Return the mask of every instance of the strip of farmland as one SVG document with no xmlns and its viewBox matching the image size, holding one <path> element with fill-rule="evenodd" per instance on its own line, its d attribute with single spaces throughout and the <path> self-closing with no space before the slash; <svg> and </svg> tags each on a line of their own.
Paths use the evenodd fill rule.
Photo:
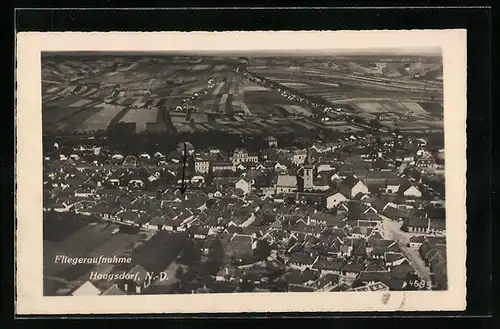
<svg viewBox="0 0 500 329">
<path fill-rule="evenodd" d="M 82 122 L 79 126 L 79 130 L 80 129 L 88 131 L 97 130 L 105 130 L 110 124 L 113 119 L 119 112 L 123 110 L 123 107 L 119 106 L 111 105 L 107 104 L 103 106 L 102 105 L 102 109 Z"/>
<path fill-rule="evenodd" d="M 109 126 L 112 126 L 119 123 L 122 119 L 127 113 L 130 109 L 129 107 L 125 107 L 112 118 L 109 124 Z"/>
<path fill-rule="evenodd" d="M 282 107 L 292 115 L 296 115 L 307 116 L 309 117 L 312 113 L 312 112 L 301 106 L 297 105 L 292 105 L 282 104 L 284 105 L 279 105 Z"/>
<path fill-rule="evenodd" d="M 71 116 L 75 115 L 80 112 L 85 110 L 87 108 L 72 108 L 70 107 L 64 110 L 61 109 L 53 110 L 48 113 L 47 114 L 45 110 L 42 114 L 42 119 L 44 126 L 49 130 L 56 127 L 60 122 L 68 120 Z"/>
<path fill-rule="evenodd" d="M 233 95 L 233 101 L 232 105 L 234 109 L 241 110 L 245 115 L 249 115 L 249 116 L 253 115 L 252 113 L 247 106 L 244 101 L 242 93 L 238 93 Z"/>
<path fill-rule="evenodd" d="M 57 130 L 74 131 L 87 131 L 79 126 L 83 122 L 97 113 L 103 109 L 99 107 L 87 107 L 85 108 L 81 108 L 80 110 L 64 120 L 63 122 L 58 122 Z"/>
<path fill-rule="evenodd" d="M 146 131 L 147 125 L 149 123 L 155 123 L 157 115 L 157 109 L 143 109 L 145 108 L 137 109 L 134 108 L 129 110 L 119 122 L 129 122 L 136 123 L 136 132 Z"/>
</svg>

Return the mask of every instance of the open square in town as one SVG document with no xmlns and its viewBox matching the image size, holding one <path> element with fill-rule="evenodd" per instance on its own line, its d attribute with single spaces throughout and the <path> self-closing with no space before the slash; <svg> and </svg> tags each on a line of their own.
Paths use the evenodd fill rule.
<svg viewBox="0 0 500 329">
<path fill-rule="evenodd" d="M 19 313 L 137 313 L 460 310 L 465 309 L 465 174 L 466 64 L 465 30 L 419 30 L 411 31 L 116 33 L 24 33 L 18 34 L 17 147 L 17 308 Z"/>
</svg>

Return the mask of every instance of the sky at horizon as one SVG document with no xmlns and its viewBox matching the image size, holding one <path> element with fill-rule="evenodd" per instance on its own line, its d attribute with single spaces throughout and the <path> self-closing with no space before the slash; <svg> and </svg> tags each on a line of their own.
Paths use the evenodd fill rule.
<svg viewBox="0 0 500 329">
<path fill-rule="evenodd" d="M 222 56 L 253 57 L 264 57 L 281 56 L 285 57 L 316 56 L 320 57 L 325 56 L 416 56 L 414 57 L 424 56 L 437 57 L 442 55 L 441 48 L 407 48 L 393 47 L 391 48 L 369 49 L 365 48 L 349 49 L 331 49 L 303 50 L 297 49 L 275 50 L 254 50 L 250 51 L 236 50 L 232 51 L 226 50 L 214 50 L 186 51 L 115 51 L 59 51 L 55 52 L 47 51 L 42 52 L 42 56 L 100 56 L 194 56 L 211 56 L 215 57 Z"/>
</svg>

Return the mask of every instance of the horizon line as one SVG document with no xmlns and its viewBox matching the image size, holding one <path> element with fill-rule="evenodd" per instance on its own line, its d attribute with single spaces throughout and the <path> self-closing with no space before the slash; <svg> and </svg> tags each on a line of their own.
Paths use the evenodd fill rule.
<svg viewBox="0 0 500 329">
<path fill-rule="evenodd" d="M 288 56 L 292 57 L 309 56 L 338 56 L 347 55 L 354 56 L 358 55 L 361 56 L 366 55 L 377 56 L 416 56 L 435 57 L 442 56 L 442 49 L 438 47 L 406 48 L 396 47 L 380 48 L 375 49 L 359 48 L 329 49 L 319 49 L 315 50 L 309 49 L 280 49 L 272 50 L 268 49 L 258 50 L 210 50 L 204 49 L 198 50 L 148 50 L 144 51 L 132 50 L 90 50 L 46 51 L 41 52 L 41 56 L 55 56 L 59 55 L 74 56 L 94 55 L 109 56 L 113 55 L 118 56 L 177 56 L 181 55 L 186 56 L 214 56 L 212 57 L 223 56 L 254 57 L 279 56 Z"/>
</svg>

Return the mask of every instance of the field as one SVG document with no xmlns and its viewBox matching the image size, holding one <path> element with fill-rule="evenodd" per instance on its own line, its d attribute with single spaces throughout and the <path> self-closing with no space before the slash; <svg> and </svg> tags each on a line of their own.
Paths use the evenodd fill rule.
<svg viewBox="0 0 500 329">
<path fill-rule="evenodd" d="M 282 133 L 322 128 L 354 131 L 361 128 L 351 125 L 334 125 L 320 121 L 323 111 L 287 96 L 277 89 L 250 80 L 235 69 L 243 64 L 238 58 L 222 57 L 208 57 L 192 58 L 180 56 L 135 57 L 131 56 L 103 56 L 42 57 L 42 72 L 43 128 L 45 132 L 89 133 L 105 130 L 118 123 L 135 122 L 136 132 L 163 131 L 173 133 L 215 130 L 238 134 Z M 368 57 L 312 58 L 249 58 L 248 71 L 304 96 L 325 100 L 335 107 L 367 119 L 378 118 L 392 128 L 394 118 L 399 118 L 401 123 L 418 119 L 419 125 L 408 125 L 408 130 L 443 129 L 436 121 L 442 121 L 442 69 L 439 60 L 422 58 L 412 59 L 402 58 L 398 60 Z"/>
</svg>

